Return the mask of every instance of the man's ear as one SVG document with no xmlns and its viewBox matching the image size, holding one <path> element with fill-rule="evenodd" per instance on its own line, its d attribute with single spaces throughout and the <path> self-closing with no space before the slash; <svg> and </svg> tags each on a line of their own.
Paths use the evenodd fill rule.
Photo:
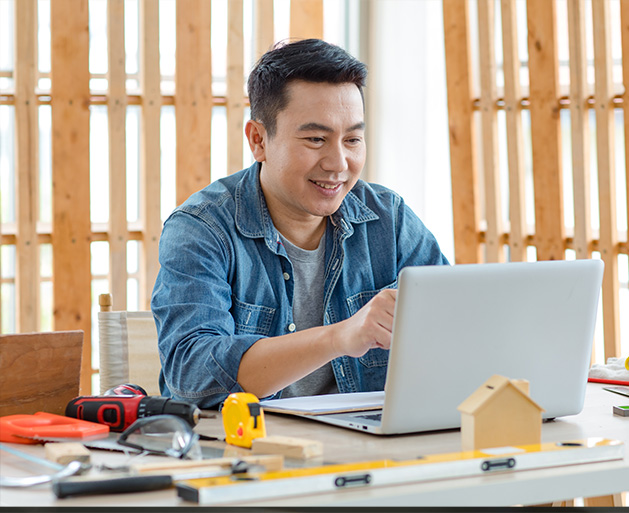
<svg viewBox="0 0 629 513">
<path fill-rule="evenodd" d="M 245 126 L 245 133 L 252 153 L 256 161 L 260 162 L 264 162 L 266 158 L 265 156 L 265 152 L 267 136 L 267 132 L 262 124 L 254 120 L 249 120 Z"/>
</svg>

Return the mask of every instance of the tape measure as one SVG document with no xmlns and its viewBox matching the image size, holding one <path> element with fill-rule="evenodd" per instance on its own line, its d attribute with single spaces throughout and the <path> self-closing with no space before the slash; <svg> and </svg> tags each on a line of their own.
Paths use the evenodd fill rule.
<svg viewBox="0 0 629 513">
<path fill-rule="evenodd" d="M 229 444 L 241 447 L 251 448 L 253 439 L 265 437 L 266 433 L 264 418 L 264 414 L 257 397 L 250 393 L 231 393 L 225 401 L 221 410 L 224 428 L 226 437 L 225 441 Z"/>
</svg>

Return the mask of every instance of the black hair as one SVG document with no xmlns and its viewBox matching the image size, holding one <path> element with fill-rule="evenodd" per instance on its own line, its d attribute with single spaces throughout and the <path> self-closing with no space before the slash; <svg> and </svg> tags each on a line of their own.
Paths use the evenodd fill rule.
<svg viewBox="0 0 629 513">
<path fill-rule="evenodd" d="M 288 102 L 287 86 L 291 81 L 302 80 L 307 82 L 339 84 L 352 83 L 357 86 L 364 101 L 363 88 L 366 82 L 367 72 L 366 66 L 343 49 L 337 46 L 318 39 L 307 39 L 291 42 L 280 42 L 262 56 L 254 67 L 249 77 L 247 86 L 251 107 L 251 118 L 263 124 L 271 137 L 276 133 L 276 121 L 278 113 L 285 108 Z"/>
</svg>

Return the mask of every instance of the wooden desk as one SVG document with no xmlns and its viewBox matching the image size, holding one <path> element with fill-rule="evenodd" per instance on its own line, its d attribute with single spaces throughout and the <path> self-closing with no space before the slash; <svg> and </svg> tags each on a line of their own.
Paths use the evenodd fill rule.
<svg viewBox="0 0 629 513">
<path fill-rule="evenodd" d="M 425 506 L 437 505 L 460 506 L 494 506 L 538 504 L 581 497 L 591 497 L 629 491 L 629 418 L 613 416 L 612 405 L 628 404 L 624 397 L 601 390 L 603 385 L 589 383 L 583 412 L 576 416 L 566 417 L 542 425 L 542 442 L 551 442 L 592 437 L 605 437 L 625 441 L 625 460 L 525 471 L 511 471 L 466 478 L 376 488 L 365 487 L 338 491 L 333 493 L 251 502 L 247 502 L 245 496 L 239 505 L 282 506 Z M 407 459 L 417 455 L 460 451 L 460 432 L 455 430 L 389 437 L 380 437 L 324 425 L 317 422 L 267 414 L 266 418 L 268 434 L 313 438 L 324 441 L 324 456 L 319 462 L 345 462 L 387 458 Z M 74 498 L 59 500 L 52 493 L 48 484 L 33 488 L 0 490 L 0 506 L 194 506 L 179 499 L 173 489 L 157 492 Z M 33 475 L 29 464 L 1 451 L 0 471 L 4 476 Z M 92 451 L 93 463 L 123 464 L 127 460 L 123 454 L 104 451 Z M 218 419 L 202 421 L 196 430 L 205 434 L 221 434 L 222 428 Z M 23 450 L 43 457 L 43 446 L 18 446 Z M 156 457 L 148 457 L 146 461 L 164 461 Z"/>
</svg>

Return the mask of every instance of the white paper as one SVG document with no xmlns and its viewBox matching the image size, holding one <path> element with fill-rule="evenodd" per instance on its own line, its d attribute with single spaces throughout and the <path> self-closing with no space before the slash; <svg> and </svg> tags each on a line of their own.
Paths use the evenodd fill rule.
<svg viewBox="0 0 629 513">
<path fill-rule="evenodd" d="M 304 414 L 313 414 L 325 412 L 330 412 L 382 408 L 384 400 L 384 391 L 378 391 L 374 392 L 365 392 L 338 394 L 329 394 L 313 396 L 294 397 L 281 399 L 276 399 L 261 401 L 261 406 L 275 409 L 296 412 L 300 412 Z"/>
</svg>

